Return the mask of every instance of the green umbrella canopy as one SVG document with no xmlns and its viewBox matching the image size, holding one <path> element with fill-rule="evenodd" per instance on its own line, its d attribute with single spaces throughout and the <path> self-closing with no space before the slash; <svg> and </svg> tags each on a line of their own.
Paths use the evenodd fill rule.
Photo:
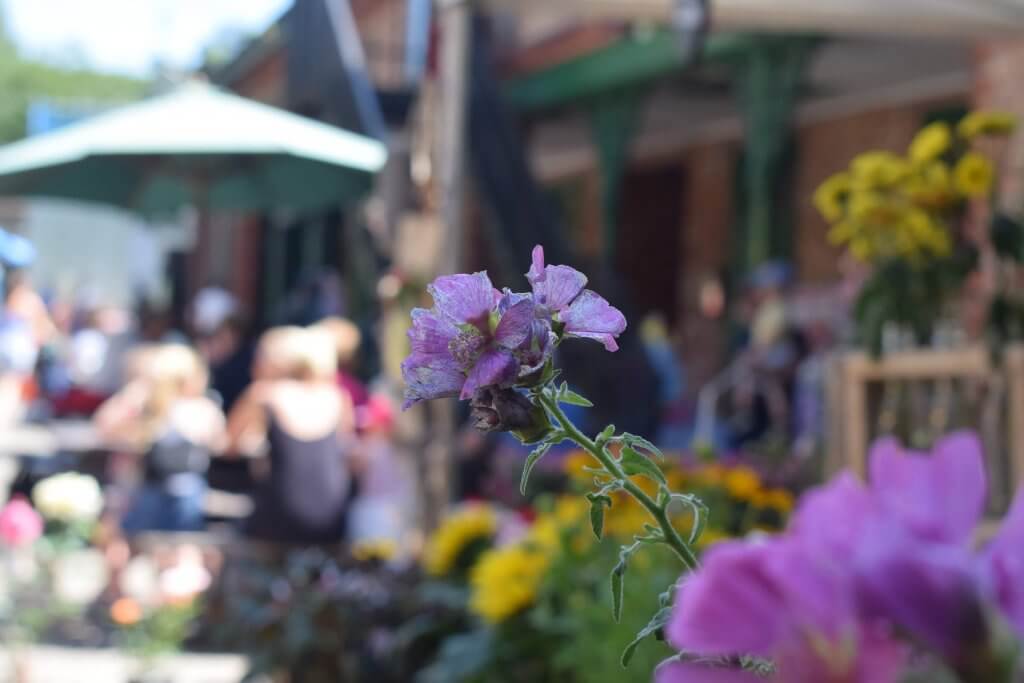
<svg viewBox="0 0 1024 683">
<path fill-rule="evenodd" d="M 188 204 L 218 209 L 255 210 L 277 208 L 312 210 L 351 201 L 369 190 L 371 176 L 385 164 L 386 150 L 380 142 L 201 84 L 189 84 L 170 92 L 96 116 L 56 131 L 0 147 L 0 196 L 40 196 L 91 201 L 115 205 L 150 215 L 169 212 Z"/>
</svg>

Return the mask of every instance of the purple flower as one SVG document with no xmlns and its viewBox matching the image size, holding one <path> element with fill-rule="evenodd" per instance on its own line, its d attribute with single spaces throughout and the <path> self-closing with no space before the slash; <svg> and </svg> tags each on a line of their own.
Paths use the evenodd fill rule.
<svg viewBox="0 0 1024 683">
<path fill-rule="evenodd" d="M 999 532 L 980 556 L 980 572 L 982 576 L 983 588 L 987 595 L 1009 620 L 1020 636 L 1024 638 L 1024 491 L 1020 491 L 1017 496 Z"/>
<path fill-rule="evenodd" d="M 859 615 L 849 574 L 830 558 L 792 538 L 782 538 L 760 543 L 734 543 L 717 546 L 708 556 L 704 568 L 681 585 L 673 617 L 666 631 L 671 643 L 683 651 L 706 656 L 732 656 L 747 654 L 771 659 L 777 667 L 776 681 L 791 683 L 884 683 L 897 680 L 905 661 L 904 648 Z M 659 682 L 676 683 L 749 680 L 742 678 L 720 678 L 722 673 L 692 665 L 670 668 Z"/>
<path fill-rule="evenodd" d="M 522 361 L 534 360 L 527 351 L 537 331 L 534 304 L 529 297 L 499 292 L 494 289 L 486 273 L 439 277 L 428 289 L 436 304 L 432 310 L 417 309 L 412 312 L 413 325 L 409 333 L 412 354 L 401 365 L 407 390 L 404 409 L 422 400 L 456 396 L 467 400 L 481 387 L 511 387 L 519 380 Z"/>
<path fill-rule="evenodd" d="M 879 505 L 915 537 L 930 541 L 958 544 L 967 542 L 982 516 L 986 494 L 986 478 L 981 445 L 976 435 L 961 431 L 938 442 L 930 455 L 906 451 L 893 439 L 882 440 L 873 447 L 870 458 L 870 485 Z"/>
<path fill-rule="evenodd" d="M 622 313 L 593 291 L 585 289 L 588 280 L 584 274 L 570 267 L 562 265 L 554 266 L 545 266 L 543 246 L 537 245 L 533 251 L 531 268 L 526 275 L 532 287 L 535 302 L 541 315 L 564 325 L 564 334 L 570 337 L 594 339 L 602 343 L 608 351 L 616 351 L 619 347 L 614 339 L 623 333 L 627 323 Z"/>
<path fill-rule="evenodd" d="M 940 441 L 930 455 L 907 452 L 890 439 L 877 443 L 870 456 L 871 485 L 865 486 L 850 474 L 842 474 L 831 483 L 805 495 L 785 535 L 766 543 L 738 543 L 722 546 L 710 553 L 703 568 L 680 587 L 675 612 L 667 631 L 671 642 L 686 652 L 704 656 L 749 654 L 771 658 L 778 665 L 779 681 L 799 683 L 814 681 L 870 682 L 896 680 L 908 654 L 894 633 L 941 656 L 956 669 L 990 664 L 994 641 L 986 619 L 985 598 L 996 604 L 1024 634 L 1024 493 L 1018 500 L 998 535 L 980 559 L 973 554 L 969 542 L 983 510 L 986 484 L 980 444 L 975 436 L 961 432 Z M 699 677 L 708 670 L 693 664 L 667 665 L 662 683 L 731 680 Z"/>
</svg>

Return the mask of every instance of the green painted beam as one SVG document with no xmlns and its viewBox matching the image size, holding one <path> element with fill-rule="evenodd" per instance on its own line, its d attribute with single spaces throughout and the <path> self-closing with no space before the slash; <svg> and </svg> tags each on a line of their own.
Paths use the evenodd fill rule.
<svg viewBox="0 0 1024 683">
<path fill-rule="evenodd" d="M 626 37 L 605 48 L 533 74 L 512 80 L 506 86 L 506 96 L 511 104 L 522 112 L 548 109 L 609 93 L 627 87 L 653 81 L 686 67 L 677 35 L 671 30 L 658 30 L 652 33 Z M 751 36 L 744 34 L 714 34 L 706 42 L 702 57 L 703 61 L 726 61 L 743 55 L 751 44 Z"/>
</svg>

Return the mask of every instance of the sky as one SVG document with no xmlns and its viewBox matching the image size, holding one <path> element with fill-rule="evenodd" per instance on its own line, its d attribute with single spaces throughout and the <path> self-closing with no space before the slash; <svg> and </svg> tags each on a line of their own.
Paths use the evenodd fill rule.
<svg viewBox="0 0 1024 683">
<path fill-rule="evenodd" d="M 64 65 L 85 66 L 103 71 L 139 76 L 149 75 L 156 60 L 175 67 L 187 68 L 197 66 L 204 47 L 225 30 L 237 29 L 247 34 L 257 34 L 266 28 L 291 4 L 291 0 L 1 0 L 8 32 L 26 55 Z"/>
</svg>

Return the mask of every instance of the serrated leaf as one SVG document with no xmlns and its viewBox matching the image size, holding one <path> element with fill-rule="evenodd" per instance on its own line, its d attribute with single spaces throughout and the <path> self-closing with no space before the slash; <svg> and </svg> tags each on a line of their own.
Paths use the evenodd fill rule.
<svg viewBox="0 0 1024 683">
<path fill-rule="evenodd" d="M 611 508 L 612 504 L 611 498 L 606 495 L 599 494 L 588 494 L 586 497 L 591 504 L 590 511 L 590 520 L 593 532 L 598 540 L 603 540 L 603 531 L 605 508 Z"/>
<path fill-rule="evenodd" d="M 620 462 L 627 475 L 643 475 L 658 483 L 667 485 L 666 477 L 659 467 L 653 462 L 629 446 L 626 446 L 622 449 Z"/>
<path fill-rule="evenodd" d="M 614 424 L 610 424 L 598 435 L 597 440 L 598 445 L 602 445 L 608 442 L 615 434 L 616 428 Z"/>
<path fill-rule="evenodd" d="M 621 663 L 623 667 L 627 667 L 640 643 L 648 637 L 657 633 L 669 622 L 672 611 L 672 607 L 662 607 L 652 618 L 646 626 L 638 632 L 634 640 L 629 643 L 625 649 L 621 657 Z"/>
<path fill-rule="evenodd" d="M 692 495 L 675 493 L 671 496 L 670 501 L 677 501 L 685 505 L 691 509 L 694 519 L 688 542 L 691 545 L 697 542 L 705 529 L 710 512 L 708 507 L 698 498 Z"/>
<path fill-rule="evenodd" d="M 593 403 L 584 397 L 575 392 L 567 389 L 561 393 L 559 400 L 561 403 L 578 406 L 586 408 L 593 407 Z"/>
<path fill-rule="evenodd" d="M 521 479 L 520 487 L 520 491 L 522 495 L 526 494 L 528 480 L 533 468 L 536 464 L 548 451 L 551 447 L 551 443 L 543 443 L 530 453 L 525 462 Z"/>
<path fill-rule="evenodd" d="M 611 584 L 613 600 L 613 620 L 618 623 L 621 619 L 622 609 L 623 592 L 624 570 L 620 572 L 617 566 L 611 574 Z"/>
<path fill-rule="evenodd" d="M 624 576 L 628 566 L 628 563 L 632 556 L 641 546 L 641 542 L 636 542 L 629 546 L 623 546 L 620 548 L 619 559 L 612 571 L 611 576 L 611 582 L 613 602 L 613 617 L 616 622 L 621 621 L 624 582 Z"/>
<path fill-rule="evenodd" d="M 646 451 L 659 459 L 664 460 L 664 455 L 660 449 L 651 442 L 643 437 L 628 433 L 622 435 L 624 442 L 638 449 Z"/>
</svg>

